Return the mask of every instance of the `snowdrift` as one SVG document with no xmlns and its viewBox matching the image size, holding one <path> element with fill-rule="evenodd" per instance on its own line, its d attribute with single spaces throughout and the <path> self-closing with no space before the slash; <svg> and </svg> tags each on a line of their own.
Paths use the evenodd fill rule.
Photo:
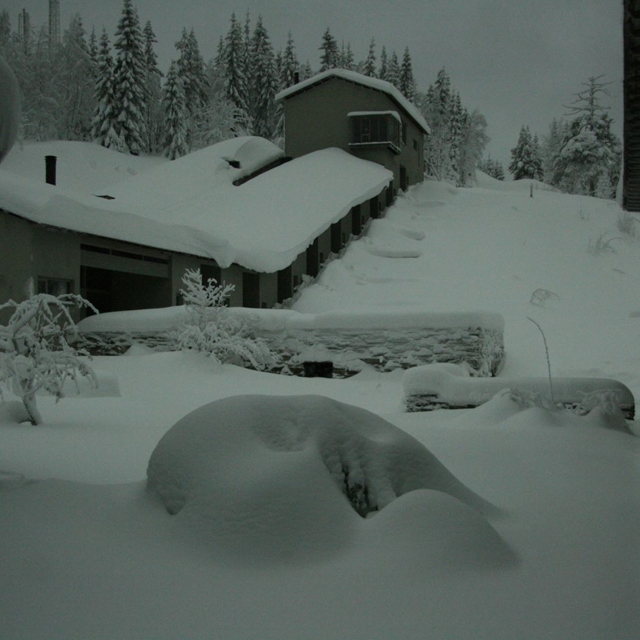
<svg viewBox="0 0 640 640">
<path fill-rule="evenodd" d="M 371 412 L 321 396 L 254 396 L 235 396 L 210 403 L 185 416 L 166 433 L 152 453 L 147 470 L 147 489 L 159 498 L 165 509 L 203 541 L 236 557 L 261 559 L 320 558 L 346 548 L 357 537 L 371 535 L 370 528 L 380 536 L 408 528 L 415 540 L 427 539 L 430 531 L 464 531 L 463 539 L 470 539 L 494 560 L 509 554 L 506 546 L 483 516 L 498 514 L 498 509 L 463 485 L 418 441 Z M 435 520 L 431 509 L 440 514 Z M 385 515 L 390 508 L 394 515 Z"/>
</svg>

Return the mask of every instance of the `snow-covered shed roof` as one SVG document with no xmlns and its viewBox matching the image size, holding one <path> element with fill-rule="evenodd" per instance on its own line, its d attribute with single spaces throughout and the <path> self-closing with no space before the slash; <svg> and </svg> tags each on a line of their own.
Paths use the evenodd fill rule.
<svg viewBox="0 0 640 640">
<path fill-rule="evenodd" d="M 339 149 L 326 149 L 312 153 L 265 172 L 239 186 L 234 186 L 233 181 L 280 157 L 282 152 L 269 142 L 258 138 L 240 138 L 224 142 L 146 171 L 108 189 L 111 200 L 85 195 L 23 178 L 0 169 L 0 208 L 35 222 L 65 229 L 213 259 L 224 268 L 234 263 L 262 272 L 274 272 L 287 266 L 334 222 L 346 215 L 350 208 L 375 196 L 392 180 L 392 174 L 379 165 L 358 159 Z M 232 167 L 227 160 L 239 161 L 240 168 Z"/>
<path fill-rule="evenodd" d="M 420 112 L 395 86 L 389 82 L 344 69 L 330 69 L 292 86 L 277 94 L 275 100 L 282 101 L 311 87 L 335 77 L 383 92 L 391 97 L 416 123 L 426 133 L 430 133 L 430 129 L 426 121 Z"/>
</svg>

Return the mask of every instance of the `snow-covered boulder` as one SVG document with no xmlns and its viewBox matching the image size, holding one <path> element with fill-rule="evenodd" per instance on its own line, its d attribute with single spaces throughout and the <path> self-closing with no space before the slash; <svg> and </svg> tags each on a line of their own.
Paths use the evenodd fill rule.
<svg viewBox="0 0 640 640">
<path fill-rule="evenodd" d="M 446 493 L 471 518 L 473 532 L 481 520 L 482 536 L 498 536 L 483 517 L 498 510 L 465 486 L 422 444 L 374 413 L 321 396 L 271 396 L 245 395 L 212 402 L 185 416 L 164 435 L 151 455 L 147 472 L 147 489 L 160 499 L 167 511 L 220 550 L 262 557 L 291 557 L 306 552 L 336 552 L 360 534 L 362 525 L 388 527 L 387 519 L 373 513 L 386 508 L 406 494 L 420 492 L 412 501 L 434 502 L 434 492 Z M 425 531 L 434 524 L 424 521 Z M 453 529 L 466 526 L 458 521 Z"/>
</svg>

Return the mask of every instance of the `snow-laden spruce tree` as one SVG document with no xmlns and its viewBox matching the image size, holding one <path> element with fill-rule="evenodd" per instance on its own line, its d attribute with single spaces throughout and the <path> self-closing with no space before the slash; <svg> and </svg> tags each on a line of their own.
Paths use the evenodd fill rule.
<svg viewBox="0 0 640 640">
<path fill-rule="evenodd" d="M 400 69 L 399 88 L 403 95 L 412 103 L 416 101 L 416 82 L 414 78 L 411 55 L 408 47 L 406 47 L 403 56 L 402 63 Z"/>
<path fill-rule="evenodd" d="M 94 69 L 83 23 L 80 14 L 75 14 L 63 35 L 62 44 L 59 50 L 59 59 L 61 94 L 61 101 L 58 105 L 61 114 L 59 135 L 62 139 L 87 141 L 91 138 L 92 122 L 92 114 L 95 107 L 94 82 Z"/>
<path fill-rule="evenodd" d="M 375 50 L 376 46 L 374 37 L 370 42 L 369 48 L 366 60 L 364 62 L 362 67 L 362 71 L 363 75 L 370 77 L 377 77 L 376 64 L 376 57 Z"/>
<path fill-rule="evenodd" d="M 328 26 L 322 37 L 322 42 L 319 50 L 322 52 L 320 58 L 320 73 L 331 69 L 338 68 L 340 65 L 340 53 L 338 47 L 337 41 L 331 33 Z"/>
<path fill-rule="evenodd" d="M 177 331 L 174 336 L 177 348 L 181 350 L 192 350 L 204 353 L 218 363 L 226 363 L 244 366 L 249 365 L 259 371 L 275 365 L 276 360 L 265 342 L 255 335 L 255 328 L 251 322 L 231 315 L 226 304 L 227 299 L 235 289 L 234 285 L 218 284 L 213 278 L 204 283 L 200 270 L 187 269 L 182 279 L 185 288 L 181 290 L 187 313 L 188 319 Z"/>
<path fill-rule="evenodd" d="M 74 293 L 55 296 L 47 294 L 37 294 L 20 303 L 10 300 L 0 306 L 0 311 L 13 310 L 7 325 L 0 325 L 0 399 L 3 386 L 23 401 L 30 420 L 35 425 L 42 424 L 43 420 L 36 404 L 36 393 L 42 390 L 56 397 L 57 402 L 64 396 L 64 385 L 67 380 L 77 381 L 79 375 L 87 378 L 96 386 L 97 380 L 92 368 L 80 357 L 89 355 L 83 350 L 77 350 L 69 342 L 78 335 L 69 308 L 87 306 L 97 313 L 96 309 L 86 300 Z"/>
<path fill-rule="evenodd" d="M 163 154 L 172 161 L 189 153 L 188 132 L 187 126 L 190 116 L 186 103 L 183 82 L 180 76 L 177 62 L 173 60 L 167 75 L 163 92 L 164 128 Z"/>
<path fill-rule="evenodd" d="M 143 31 L 145 47 L 145 66 L 146 74 L 145 89 L 147 97 L 146 112 L 147 151 L 153 153 L 161 150 L 162 140 L 162 123 L 163 119 L 162 106 L 162 80 L 163 74 L 159 68 L 154 46 L 157 41 L 151 22 L 147 21 Z"/>
<path fill-rule="evenodd" d="M 388 57 L 386 48 L 383 44 L 380 56 L 380 66 L 377 75 L 378 78 L 382 80 L 388 80 Z"/>
<path fill-rule="evenodd" d="M 607 83 L 601 81 L 602 76 L 588 78 L 587 82 L 583 84 L 586 88 L 576 94 L 576 99 L 567 107 L 569 116 L 576 116 L 569 124 L 554 163 L 554 174 L 559 178 L 559 187 L 568 192 L 608 198 L 613 197 L 620 173 L 621 163 L 621 142 L 611 130 L 612 120 L 608 113 L 609 108 L 602 105 L 603 96 L 607 96 Z"/>
<path fill-rule="evenodd" d="M 146 84 L 145 44 L 139 21 L 137 11 L 133 6 L 131 0 L 124 0 L 122 14 L 117 27 L 114 45 L 116 56 L 113 78 L 117 132 L 122 139 L 127 151 L 136 155 L 146 150 L 147 133 L 146 129 L 147 95 L 145 88 Z"/>
<path fill-rule="evenodd" d="M 269 139 L 274 135 L 276 124 L 275 118 L 276 110 L 274 99 L 278 89 L 278 81 L 276 76 L 275 57 L 268 33 L 260 16 L 257 21 L 251 43 L 251 54 L 252 66 L 250 78 L 250 112 L 252 117 L 253 129 L 253 134 Z"/>
<path fill-rule="evenodd" d="M 511 151 L 511 162 L 509 166 L 509 170 L 512 175 L 514 180 L 529 179 L 540 179 L 542 172 L 542 165 L 537 138 L 532 137 L 529 127 L 523 125 L 520 130 L 518 140 L 516 145 Z"/>
<path fill-rule="evenodd" d="M 233 13 L 231 17 L 230 29 L 225 38 L 222 54 L 222 66 L 225 76 L 223 89 L 225 97 L 235 108 L 234 118 L 237 130 L 237 136 L 249 131 L 251 127 L 249 112 L 249 97 L 248 82 L 245 72 L 245 46 L 241 27 Z"/>
<path fill-rule="evenodd" d="M 113 78 L 113 69 L 114 65 L 107 33 L 104 28 L 99 43 L 97 76 L 95 83 L 95 93 L 96 105 L 92 122 L 92 140 L 104 147 L 124 152 L 124 142 L 120 136 L 118 131 Z"/>
<path fill-rule="evenodd" d="M 387 69 L 386 80 L 392 84 L 397 88 L 400 89 L 400 85 L 401 73 L 400 65 L 398 57 L 395 51 L 393 51 L 389 59 Z"/>
</svg>

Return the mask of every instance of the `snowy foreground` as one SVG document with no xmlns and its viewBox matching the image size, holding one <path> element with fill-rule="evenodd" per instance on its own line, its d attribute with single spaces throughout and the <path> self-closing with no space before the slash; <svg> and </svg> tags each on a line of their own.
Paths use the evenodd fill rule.
<svg viewBox="0 0 640 640">
<path fill-rule="evenodd" d="M 640 438 L 610 428 L 612 419 L 598 410 L 585 417 L 526 405 L 520 396 L 504 391 L 476 410 L 404 414 L 401 372 L 383 374 L 367 370 L 347 380 L 306 379 L 264 374 L 212 363 L 192 353 L 154 353 L 136 346 L 124 356 L 93 359 L 102 384 L 100 395 L 38 400 L 46 427 L 17 425 L 15 404 L 0 406 L 0 554 L 2 558 L 0 638 L 79 639 L 99 638 L 334 639 L 634 639 L 640 637 Z M 438 312 L 483 310 L 505 316 L 506 376 L 545 376 L 544 346 L 528 315 L 545 327 L 554 375 L 617 378 L 640 399 L 640 244 L 615 240 L 616 253 L 589 254 L 589 241 L 603 234 L 615 237 L 618 209 L 611 203 L 539 191 L 511 190 L 505 184 L 464 191 L 429 182 L 403 199 L 296 301 L 296 310 L 400 308 Z M 369 505 L 379 508 L 362 519 L 343 495 L 345 467 L 352 488 L 369 478 Z"/>
</svg>

